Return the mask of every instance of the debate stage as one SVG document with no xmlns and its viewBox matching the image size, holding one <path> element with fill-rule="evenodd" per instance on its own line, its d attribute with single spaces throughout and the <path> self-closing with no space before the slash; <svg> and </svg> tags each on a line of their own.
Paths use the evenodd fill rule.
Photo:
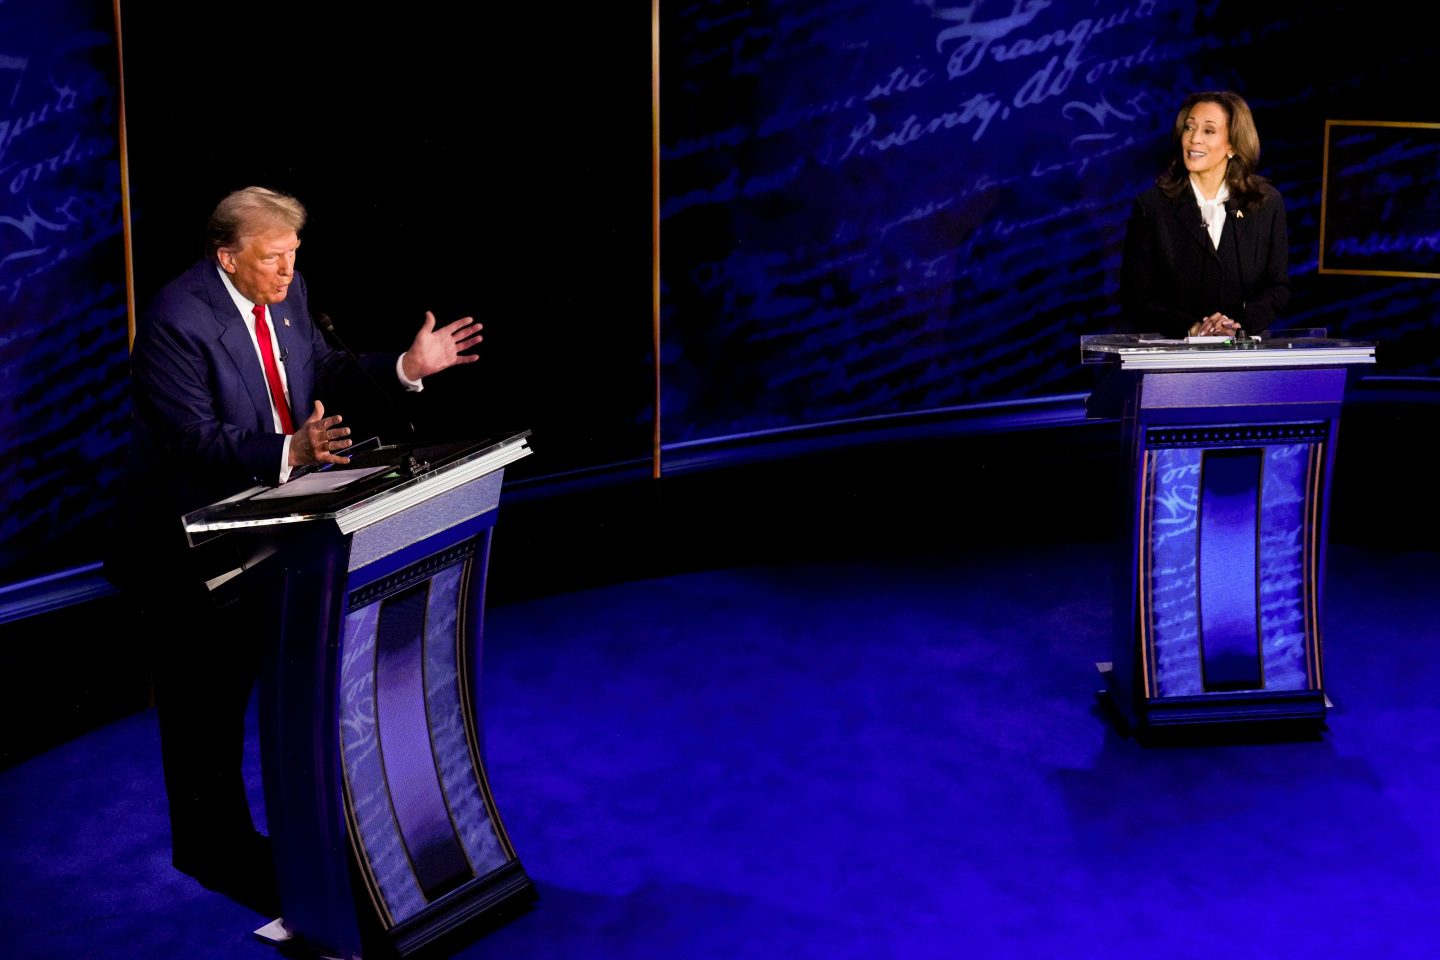
<svg viewBox="0 0 1440 960">
<path fill-rule="evenodd" d="M 1094 665 L 1110 642 L 1109 543 L 1088 539 L 1025 539 L 1007 546 L 977 534 L 974 543 L 775 546 L 750 561 L 496 602 L 488 612 L 484 717 L 488 769 L 513 843 L 540 896 L 532 908 L 454 954 L 463 958 L 742 958 L 1113 957 L 1429 956 L 1440 939 L 1440 823 L 1432 814 L 1439 781 L 1436 553 L 1383 544 L 1337 544 L 1331 552 L 1324 639 L 1334 707 L 1317 739 L 1147 748 L 1117 730 L 1102 710 Z M 279 955 L 249 934 L 264 919 L 170 868 L 154 711 L 143 710 L 0 773 L 6 955 L 16 957 L 271 958 Z M 253 724 L 248 772 L 262 816 Z"/>
</svg>

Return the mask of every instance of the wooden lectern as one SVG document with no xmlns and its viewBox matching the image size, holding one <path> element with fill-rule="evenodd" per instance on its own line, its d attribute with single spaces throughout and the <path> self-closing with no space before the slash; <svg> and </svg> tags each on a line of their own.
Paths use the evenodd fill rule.
<svg viewBox="0 0 1440 960">
<path fill-rule="evenodd" d="M 1153 335 L 1082 337 L 1082 360 L 1109 365 L 1087 404 L 1088 416 L 1122 419 L 1128 469 L 1124 560 L 1117 584 L 1114 660 L 1100 666 L 1112 702 L 1137 734 L 1161 728 L 1273 721 L 1323 725 L 1326 706 L 1320 616 L 1329 492 L 1340 413 L 1349 371 L 1374 362 L 1374 343 L 1329 339 L 1322 330 L 1283 332 L 1258 340 L 1164 341 Z"/>
<path fill-rule="evenodd" d="M 502 440 L 359 452 L 348 467 L 317 471 L 278 488 L 250 490 L 184 518 L 192 542 L 219 535 L 243 539 L 246 564 L 211 582 L 212 590 L 243 588 L 277 605 L 277 633 L 267 644 L 260 685 L 261 751 L 265 801 L 285 922 L 275 938 L 297 937 L 320 953 L 343 957 L 405 955 L 525 904 L 535 895 L 500 821 L 486 775 L 480 720 L 480 674 L 486 565 L 505 465 L 529 454 L 528 431 Z"/>
</svg>

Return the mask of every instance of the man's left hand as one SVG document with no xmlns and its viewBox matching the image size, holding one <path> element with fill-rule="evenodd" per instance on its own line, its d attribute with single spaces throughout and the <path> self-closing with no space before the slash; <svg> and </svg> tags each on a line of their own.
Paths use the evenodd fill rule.
<svg viewBox="0 0 1440 960">
<path fill-rule="evenodd" d="M 424 322 L 401 361 L 407 378 L 417 381 L 455 365 L 475 362 L 480 357 L 462 352 L 480 343 L 483 338 L 479 333 L 483 325 L 474 321 L 473 317 L 464 317 L 437 329 L 435 315 L 427 310 Z"/>
</svg>

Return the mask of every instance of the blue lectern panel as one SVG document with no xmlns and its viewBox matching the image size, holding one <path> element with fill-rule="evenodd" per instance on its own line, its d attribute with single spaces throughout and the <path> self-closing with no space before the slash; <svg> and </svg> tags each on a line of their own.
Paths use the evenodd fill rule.
<svg viewBox="0 0 1440 960">
<path fill-rule="evenodd" d="M 1203 693 L 1199 653 L 1199 636 L 1196 612 L 1197 497 L 1202 459 L 1202 450 L 1184 447 L 1155 450 L 1152 463 L 1153 491 L 1151 495 L 1151 565 L 1148 573 L 1154 660 L 1153 670 L 1155 693 L 1163 697 Z"/>
<path fill-rule="evenodd" d="M 1152 436 L 1147 465 L 1146 518 L 1148 551 L 1142 573 L 1146 603 L 1143 619 L 1149 635 L 1143 666 L 1148 697 L 1180 697 L 1249 689 L 1292 691 L 1316 689 L 1321 685 L 1310 652 L 1318 641 L 1309 608 L 1306 567 L 1313 555 L 1316 484 L 1324 444 L 1318 441 L 1253 444 L 1255 428 L 1247 428 L 1246 446 L 1226 444 L 1226 428 L 1205 431 L 1204 442 L 1168 445 Z"/>
<path fill-rule="evenodd" d="M 472 754 L 461 696 L 460 662 L 464 662 L 458 644 L 465 642 L 463 632 L 458 629 L 457 613 L 462 607 L 467 578 L 462 564 L 437 573 L 431 582 L 427 617 L 425 663 L 427 708 L 430 719 L 430 731 L 437 769 L 458 829 L 458 835 L 475 874 L 482 875 L 505 864 L 510 854 L 500 843 L 477 779 L 478 764 Z"/>
<path fill-rule="evenodd" d="M 1306 518 L 1320 450 L 1319 444 L 1279 444 L 1265 449 L 1260 526 L 1260 608 L 1265 687 L 1272 690 L 1305 690 L 1317 686 L 1307 672 L 1306 563 L 1311 551 L 1308 542 L 1312 530 Z"/>
<path fill-rule="evenodd" d="M 383 766 L 395 817 L 416 877 L 429 901 L 441 896 L 473 875 L 457 836 L 444 795 L 431 746 L 426 707 L 424 652 L 429 586 L 427 581 L 381 601 L 376 660 L 376 711 Z"/>
<path fill-rule="evenodd" d="M 487 798 L 471 701 L 467 694 L 473 682 L 464 665 L 474 659 L 468 648 L 478 637 L 474 583 L 481 560 L 474 539 L 427 557 L 353 592 L 345 619 L 342 655 L 342 734 L 345 776 L 361 863 L 387 927 L 403 924 L 469 881 L 492 873 L 514 859 Z"/>
<path fill-rule="evenodd" d="M 1258 602 L 1258 533 L 1262 451 L 1254 448 L 1210 450 L 1202 457 L 1198 564 L 1203 686 L 1207 691 L 1257 689 L 1262 687 Z"/>
<path fill-rule="evenodd" d="M 380 742 L 376 718 L 374 673 L 380 606 L 376 602 L 352 611 L 346 616 L 343 639 L 341 678 L 341 734 L 345 775 L 351 818 L 373 884 L 378 888 L 384 917 L 389 920 L 411 916 L 423 908 L 427 901 L 410 865 L 391 807 L 379 746 Z"/>
</svg>

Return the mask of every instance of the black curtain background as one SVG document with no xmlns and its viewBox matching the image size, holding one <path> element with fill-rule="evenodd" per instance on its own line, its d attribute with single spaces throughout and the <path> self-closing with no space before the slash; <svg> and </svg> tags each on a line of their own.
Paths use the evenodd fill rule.
<svg viewBox="0 0 1440 960">
<path fill-rule="evenodd" d="M 475 8 L 414 3 L 375 10 L 336 4 L 291 4 L 271 15 L 256 8 L 129 4 L 122 10 L 138 304 L 199 257 L 207 214 L 227 191 L 255 183 L 295 194 L 309 210 L 299 263 L 314 309 L 328 313 L 353 350 L 403 350 L 428 308 L 442 323 L 470 314 L 486 324 L 478 362 L 431 379 L 420 399 L 422 430 L 456 437 L 532 428 L 535 455 L 513 471 L 549 473 L 649 456 L 651 425 L 643 414 L 653 392 L 650 328 L 650 21 L 648 5 L 594 6 L 561 12 L 522 5 Z"/>
</svg>

